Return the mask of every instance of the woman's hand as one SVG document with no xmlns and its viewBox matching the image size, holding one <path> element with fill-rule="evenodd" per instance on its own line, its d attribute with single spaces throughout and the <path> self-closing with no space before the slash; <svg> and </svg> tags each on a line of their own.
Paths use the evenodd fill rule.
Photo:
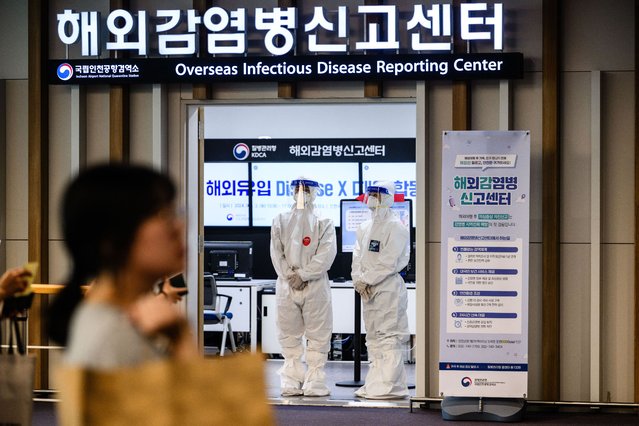
<svg viewBox="0 0 639 426">
<path fill-rule="evenodd" d="M 7 270 L 0 278 L 0 300 L 10 297 L 25 290 L 28 284 L 28 278 L 32 275 L 26 268 L 18 267 Z"/>
<path fill-rule="evenodd" d="M 159 334 L 165 334 L 165 332 L 176 327 L 186 327 L 186 320 L 176 307 L 164 297 L 157 297 L 152 295 L 148 295 L 142 297 L 130 306 L 129 315 L 132 321 L 139 331 L 146 335 L 151 336 Z"/>
<path fill-rule="evenodd" d="M 188 323 L 183 315 L 174 304 L 170 302 L 165 298 L 150 294 L 142 297 L 133 304 L 129 309 L 129 316 L 132 322 L 142 334 L 149 336 L 164 336 L 168 338 L 171 344 L 173 354 L 179 358 L 188 358 L 197 354 L 197 350 L 189 332 Z"/>
<path fill-rule="evenodd" d="M 160 294 L 164 296 L 168 301 L 172 303 L 176 303 L 182 300 L 182 295 L 186 288 L 176 287 L 172 286 L 170 281 L 167 277 L 164 281 L 161 286 L 161 290 Z"/>
</svg>

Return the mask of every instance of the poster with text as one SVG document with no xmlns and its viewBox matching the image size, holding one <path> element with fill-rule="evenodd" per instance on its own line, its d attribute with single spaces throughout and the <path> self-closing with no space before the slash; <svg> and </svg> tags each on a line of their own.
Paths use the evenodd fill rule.
<svg viewBox="0 0 639 426">
<path fill-rule="evenodd" d="M 446 131 L 443 135 L 442 165 L 441 281 L 439 383 L 440 394 L 446 396 L 506 397 L 525 398 L 527 394 L 528 346 L 528 305 L 530 162 L 530 133 L 526 131 Z"/>
</svg>

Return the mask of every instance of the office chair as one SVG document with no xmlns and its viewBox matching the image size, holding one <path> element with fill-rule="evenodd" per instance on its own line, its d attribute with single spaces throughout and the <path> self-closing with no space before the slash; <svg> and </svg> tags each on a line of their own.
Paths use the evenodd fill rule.
<svg viewBox="0 0 639 426">
<path fill-rule="evenodd" d="M 236 352 L 236 347 L 231 325 L 231 321 L 233 314 L 229 310 L 232 300 L 231 296 L 220 294 L 217 293 L 217 287 L 214 275 L 205 274 L 204 277 L 204 293 L 203 308 L 204 324 L 222 324 L 223 333 L 220 348 L 220 356 L 224 356 L 226 344 L 227 335 L 230 335 L 231 351 Z M 220 310 L 220 303 L 222 298 L 227 299 L 224 308 Z"/>
</svg>

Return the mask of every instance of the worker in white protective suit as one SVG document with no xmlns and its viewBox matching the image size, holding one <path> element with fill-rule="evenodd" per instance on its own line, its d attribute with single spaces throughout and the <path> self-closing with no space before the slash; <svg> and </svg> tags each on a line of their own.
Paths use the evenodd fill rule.
<svg viewBox="0 0 639 426">
<path fill-rule="evenodd" d="M 333 263 L 337 251 L 334 225 L 331 219 L 320 219 L 314 212 L 314 201 L 318 187 L 318 182 L 301 178 L 291 182 L 295 203 L 290 211 L 284 212 L 275 217 L 272 224 L 270 252 L 273 265 L 278 277 L 276 287 L 278 337 L 285 363 L 279 371 L 282 396 L 325 396 L 331 393 L 326 385 L 324 369 L 330 347 L 332 332 L 332 308 L 330 284 L 327 272 Z M 302 360 L 304 354 L 303 335 L 307 340 L 305 358 L 307 368 L 306 372 Z"/>
<path fill-rule="evenodd" d="M 377 399 L 403 398 L 409 395 L 405 370 L 403 365 L 402 346 L 408 339 L 409 333 L 407 315 L 407 292 L 405 282 L 399 273 L 409 262 L 409 231 L 402 223 L 391 207 L 394 201 L 395 186 L 393 182 L 381 181 L 367 188 L 367 192 L 364 200 L 372 211 L 372 218 L 361 224 L 357 231 L 357 239 L 353 255 L 351 274 L 355 289 L 361 296 L 363 304 L 363 314 L 366 331 L 366 342 L 370 364 L 364 385 L 355 391 L 355 395 L 362 398 Z"/>
</svg>

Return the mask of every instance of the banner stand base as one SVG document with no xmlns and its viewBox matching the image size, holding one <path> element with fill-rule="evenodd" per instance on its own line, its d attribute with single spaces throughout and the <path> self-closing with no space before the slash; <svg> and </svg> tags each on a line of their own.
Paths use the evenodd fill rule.
<svg viewBox="0 0 639 426">
<path fill-rule="evenodd" d="M 481 421 L 504 422 L 514 422 L 521 421 L 523 417 L 525 409 L 525 399 L 509 398 L 456 397 L 444 397 L 441 404 L 442 417 L 444 420 L 463 421 Z"/>
</svg>

